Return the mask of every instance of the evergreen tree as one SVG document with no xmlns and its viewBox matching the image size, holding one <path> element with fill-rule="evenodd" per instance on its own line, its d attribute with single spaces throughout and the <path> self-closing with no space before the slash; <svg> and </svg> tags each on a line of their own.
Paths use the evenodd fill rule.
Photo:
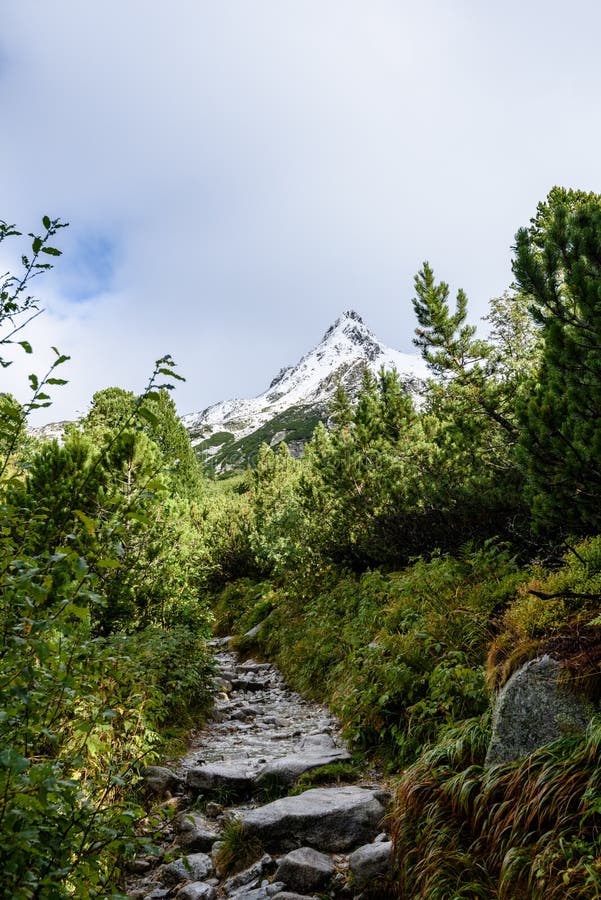
<svg viewBox="0 0 601 900">
<path fill-rule="evenodd" d="M 536 525 L 541 529 L 548 528 L 579 532 L 598 532 L 601 528 L 601 196 L 554 188 L 539 209 L 529 228 L 521 228 L 516 235 L 514 271 L 520 288 L 531 298 L 533 314 L 540 327 L 543 344 L 542 362 L 529 397 L 518 405 L 521 427 L 520 456 L 527 478 L 527 493 Z"/>
</svg>

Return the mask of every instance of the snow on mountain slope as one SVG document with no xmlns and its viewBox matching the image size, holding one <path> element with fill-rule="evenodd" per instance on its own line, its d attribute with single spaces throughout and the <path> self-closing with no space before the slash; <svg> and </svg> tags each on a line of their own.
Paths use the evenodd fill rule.
<svg viewBox="0 0 601 900">
<path fill-rule="evenodd" d="M 387 369 L 395 368 L 409 391 L 414 392 L 428 376 L 427 368 L 420 357 L 391 349 L 380 342 L 355 311 L 347 311 L 328 329 L 321 342 L 294 366 L 282 370 L 265 392 L 254 398 L 223 401 L 200 412 L 187 415 L 181 419 L 191 434 L 193 443 L 199 443 L 212 434 L 228 431 L 237 441 L 251 434 L 275 416 L 293 407 L 304 406 L 326 406 L 333 396 L 338 379 L 350 395 L 357 392 L 363 372 L 367 366 L 375 375 L 383 367 Z"/>
</svg>

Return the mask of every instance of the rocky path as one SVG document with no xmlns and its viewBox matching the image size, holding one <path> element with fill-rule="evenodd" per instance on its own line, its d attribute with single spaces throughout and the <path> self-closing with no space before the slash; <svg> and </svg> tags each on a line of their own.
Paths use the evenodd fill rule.
<svg viewBox="0 0 601 900">
<path fill-rule="evenodd" d="M 213 716 L 205 728 L 195 736 L 189 752 L 173 767 L 149 767 L 146 776 L 148 790 L 167 799 L 176 812 L 172 823 L 166 830 L 159 857 L 138 859 L 127 892 L 132 900 L 175 898 L 182 900 L 215 900 L 219 898 L 298 900 L 311 897 L 385 897 L 391 845 L 384 829 L 388 796 L 376 780 L 344 785 L 325 786 L 290 795 L 300 777 L 315 770 L 351 762 L 331 712 L 289 690 L 273 665 L 251 661 L 242 663 L 227 649 L 228 639 L 214 642 L 219 674 Z M 228 859 L 246 857 L 246 868 L 234 875 L 225 875 Z"/>
</svg>

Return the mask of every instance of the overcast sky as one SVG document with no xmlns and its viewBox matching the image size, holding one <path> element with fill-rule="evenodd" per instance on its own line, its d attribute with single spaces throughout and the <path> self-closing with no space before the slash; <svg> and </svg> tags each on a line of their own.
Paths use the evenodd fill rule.
<svg viewBox="0 0 601 900">
<path fill-rule="evenodd" d="M 0 0 L 1 218 L 33 231 L 45 213 L 71 222 L 60 243 L 64 252 L 51 275 L 37 281 L 36 290 L 46 310 L 29 335 L 36 349 L 35 369 L 42 370 L 45 349 L 53 344 L 73 357 L 54 405 L 38 422 L 84 413 L 93 391 L 114 384 L 141 391 L 157 357 L 171 352 L 188 381 L 173 395 L 181 413 L 196 411 L 218 400 L 261 393 L 282 366 L 298 361 L 343 310 L 354 307 L 385 343 L 411 352 L 413 276 L 426 258 L 440 277 L 467 291 L 475 318 L 485 314 L 488 299 L 509 286 L 512 238 L 554 184 L 600 191 L 601 4 L 593 1 L 511 0 L 493 4 L 477 0 L 205 0 L 105 0 L 95 3 L 72 0 Z M 3 388 L 25 398 L 19 386 L 32 363 L 21 358 L 2 374 Z M 2 269 L 8 264 L 6 249 L 0 248 Z"/>
</svg>

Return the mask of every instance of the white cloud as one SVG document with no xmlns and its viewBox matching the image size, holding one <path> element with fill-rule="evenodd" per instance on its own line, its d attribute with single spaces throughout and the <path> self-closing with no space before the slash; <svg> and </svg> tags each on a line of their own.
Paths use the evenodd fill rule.
<svg viewBox="0 0 601 900">
<path fill-rule="evenodd" d="M 181 411 L 195 410 L 223 397 L 260 392 L 279 368 L 308 349 L 343 308 L 356 307 L 384 341 L 410 350 L 412 276 L 426 257 L 452 286 L 464 285 L 481 315 L 487 300 L 510 282 L 510 244 L 554 182 L 593 190 L 598 184 L 599 119 L 595 112 L 601 84 L 596 42 L 601 16 L 597 3 L 578 0 L 568 10 L 557 2 L 505 3 L 494 7 L 471 0 L 430 0 L 424 3 L 268 0 L 213 2 L 183 0 L 167 5 L 130 0 L 88 4 L 67 0 L 46 4 L 22 0 L 4 8 L 0 52 L 1 161 L 3 206 L 0 213 L 30 230 L 45 212 L 71 220 L 62 258 L 41 289 L 48 311 L 36 343 L 55 343 L 72 354 L 72 383 L 51 413 L 65 416 L 83 408 L 94 390 L 115 382 L 139 390 L 157 356 L 171 351 L 189 380 L 176 394 Z"/>
</svg>

